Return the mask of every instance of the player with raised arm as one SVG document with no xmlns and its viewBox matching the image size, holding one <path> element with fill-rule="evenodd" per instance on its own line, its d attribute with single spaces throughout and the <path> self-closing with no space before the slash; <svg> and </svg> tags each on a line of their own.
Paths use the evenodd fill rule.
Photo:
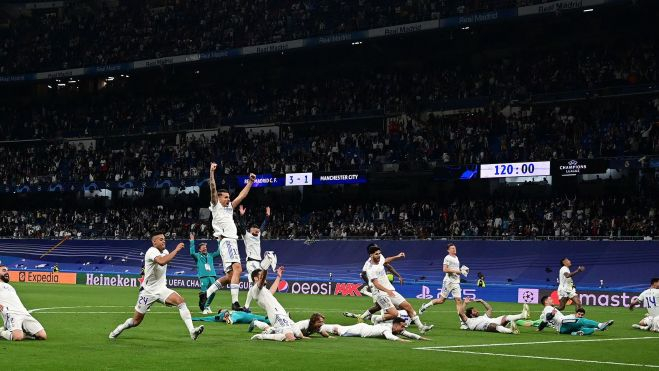
<svg viewBox="0 0 659 371">
<path fill-rule="evenodd" d="M 449 243 L 447 246 L 448 255 L 444 258 L 443 265 L 443 271 L 445 274 L 443 281 L 442 289 L 440 293 L 440 297 L 432 300 L 422 305 L 419 311 L 419 314 L 423 314 L 429 307 L 439 304 L 443 304 L 451 293 L 452 294 L 456 305 L 456 312 L 459 313 L 461 308 L 463 305 L 461 297 L 462 292 L 460 285 L 460 275 L 468 276 L 469 268 L 463 265 L 461 268 L 457 253 L 457 248 L 455 244 Z M 463 323 L 461 328 L 466 329 L 466 325 Z"/>
<path fill-rule="evenodd" d="M 545 296 L 541 298 L 541 304 L 545 306 L 540 317 L 542 321 L 538 327 L 537 331 L 541 331 L 550 324 L 561 334 L 570 334 L 576 336 L 590 335 L 597 331 L 603 331 L 613 324 L 613 320 L 601 323 L 576 315 L 563 315 L 558 309 L 553 307 L 553 299 L 549 296 Z M 585 314 L 583 307 L 576 310 Z"/>
<path fill-rule="evenodd" d="M 396 335 L 404 336 L 411 339 L 420 340 L 431 340 L 421 336 L 410 332 L 406 330 L 407 325 L 405 320 L 397 317 L 393 319 L 391 324 L 384 323 L 372 325 L 361 323 L 350 326 L 334 325 L 326 325 L 322 326 L 322 329 L 329 334 L 335 334 L 344 337 L 383 337 L 389 340 L 395 341 L 408 342 L 409 340 L 400 338 Z"/>
<path fill-rule="evenodd" d="M 191 315 L 183 298 L 176 291 L 169 289 L 166 285 L 166 278 L 167 264 L 186 246 L 180 242 L 171 253 L 166 249 L 166 243 L 164 234 L 156 231 L 151 238 L 152 246 L 147 251 L 145 255 L 145 273 L 144 280 L 139 290 L 138 298 L 133 317 L 128 319 L 123 323 L 117 326 L 109 335 L 109 339 L 116 339 L 124 330 L 135 327 L 141 324 L 146 313 L 154 302 L 159 302 L 168 306 L 177 306 L 181 318 L 185 324 L 192 339 L 196 340 L 203 331 L 205 326 L 194 327 L 192 322 Z"/>
<path fill-rule="evenodd" d="M 251 284 L 251 272 L 257 269 L 262 269 L 267 270 L 271 268 L 275 270 L 277 262 L 277 258 L 273 251 L 266 251 L 262 259 L 261 248 L 261 235 L 265 230 L 269 222 L 271 212 L 270 207 L 266 207 L 265 213 L 265 217 L 260 227 L 255 224 L 247 228 L 247 224 L 245 218 L 246 209 L 241 204 L 239 207 L 239 225 L 245 245 L 246 257 L 246 265 L 248 273 L 248 279 Z"/>
<path fill-rule="evenodd" d="M 655 332 L 659 332 L 659 278 L 651 278 L 651 287 L 645 290 L 636 298 L 632 299 L 629 308 L 632 312 L 636 306 L 641 306 L 645 307 L 647 311 L 647 315 L 637 324 L 631 326 L 642 330 L 647 330 Z"/>
<path fill-rule="evenodd" d="M 239 303 L 239 284 L 242 271 L 241 261 L 237 241 L 238 237 L 237 230 L 233 217 L 234 210 L 245 198 L 248 194 L 256 178 L 255 174 L 250 174 L 248 182 L 235 199 L 231 202 L 228 190 L 224 189 L 217 190 L 215 180 L 215 171 L 217 167 L 216 163 L 212 162 L 210 168 L 209 187 L 210 185 L 211 202 L 210 209 L 212 216 L 213 236 L 219 240 L 219 249 L 225 273 L 225 275 L 213 283 L 206 291 L 206 297 L 209 297 L 224 285 L 230 282 L 231 302 L 231 310 L 243 310 Z"/>
<path fill-rule="evenodd" d="M 194 234 L 190 232 L 190 254 L 196 262 L 197 268 L 197 275 L 200 283 L 199 302 L 199 306 L 203 314 L 211 314 L 212 312 L 210 306 L 214 298 L 215 294 L 211 294 L 206 300 L 205 294 L 206 290 L 216 281 L 216 274 L 214 264 L 214 258 L 220 255 L 219 247 L 215 252 L 209 254 L 207 250 L 207 243 L 203 242 L 199 244 L 199 252 L 196 252 Z"/>
<path fill-rule="evenodd" d="M 259 306 L 265 310 L 268 318 L 272 325 L 271 332 L 253 335 L 252 340 L 294 341 L 294 340 L 305 338 L 303 334 L 299 331 L 283 307 L 274 296 L 278 288 L 279 283 L 284 272 L 284 267 L 277 268 L 277 277 L 272 284 L 270 289 L 264 288 L 266 284 L 267 271 L 259 269 L 252 272 L 253 285 L 250 289 L 247 297 L 246 308 L 248 308 L 252 300 L 256 300 Z"/>
<path fill-rule="evenodd" d="M 22 303 L 15 290 L 10 284 L 9 268 L 7 266 L 0 264 L 0 315 L 3 320 L 3 327 L 0 327 L 0 338 L 11 341 L 21 341 L 25 339 L 47 340 L 47 335 L 43 326 L 29 313 Z"/>
<path fill-rule="evenodd" d="M 559 279 L 558 294 L 560 302 L 558 308 L 561 312 L 565 307 L 569 299 L 572 300 L 575 306 L 575 310 L 582 307 L 579 297 L 576 291 L 572 277 L 579 273 L 584 271 L 586 267 L 580 266 L 575 271 L 569 271 L 572 264 L 570 260 L 566 257 L 560 260 L 562 266 L 559 272 Z"/>
<path fill-rule="evenodd" d="M 367 272 L 367 276 L 369 280 L 373 285 L 374 289 L 373 293 L 376 298 L 378 305 L 383 309 L 384 315 L 375 315 L 371 318 L 374 324 L 398 317 L 398 309 L 403 309 L 408 313 L 412 320 L 417 326 L 422 334 L 433 328 L 433 325 L 427 326 L 423 324 L 411 305 L 402 295 L 397 292 L 389 280 L 384 267 L 384 263 L 389 263 L 398 259 L 404 258 L 405 254 L 401 252 L 397 256 L 386 258 L 382 257 L 380 248 L 376 245 L 369 248 L 372 265 Z"/>
<path fill-rule="evenodd" d="M 468 330 L 494 332 L 510 334 L 520 334 L 515 321 L 528 318 L 529 314 L 529 307 L 525 303 L 521 313 L 516 315 L 505 315 L 492 318 L 493 308 L 485 301 L 481 299 L 472 300 L 482 304 L 486 310 L 485 314 L 481 315 L 476 307 L 471 307 L 465 308 L 468 303 L 473 301 L 468 298 L 463 301 L 459 311 L 459 315 L 464 323 L 467 325 Z M 510 328 L 506 327 L 510 323 Z"/>
</svg>

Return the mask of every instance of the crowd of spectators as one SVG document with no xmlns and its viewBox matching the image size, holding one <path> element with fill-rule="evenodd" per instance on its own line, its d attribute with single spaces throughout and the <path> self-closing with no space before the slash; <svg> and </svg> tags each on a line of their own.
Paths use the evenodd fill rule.
<svg viewBox="0 0 659 371">
<path fill-rule="evenodd" d="M 251 133 L 242 128 L 235 128 L 216 135 L 189 137 L 184 134 L 126 138 L 121 141 L 98 140 L 94 147 L 79 143 L 59 142 L 7 144 L 0 146 L 0 157 L 11 160 L 0 162 L 0 186 L 46 183 L 108 181 L 146 181 L 168 179 L 202 179 L 208 177 L 208 164 L 212 161 L 219 163 L 223 179 L 251 172 L 277 174 L 296 172 L 322 172 L 352 170 L 381 171 L 386 164 L 395 164 L 399 170 L 431 170 L 441 165 L 528 161 L 546 161 L 551 159 L 644 155 L 659 154 L 659 134 L 656 122 L 659 99 L 644 98 L 609 102 L 551 105 L 504 113 L 497 109 L 445 116 L 413 117 L 405 115 L 390 118 L 380 127 L 362 127 L 355 125 L 350 129 L 331 129 L 321 125 L 300 129 L 296 126 L 281 125 L 271 132 Z"/>
<path fill-rule="evenodd" d="M 33 15 L 13 19 L 0 40 L 0 73 L 5 74 L 64 69 L 202 52 L 220 51 L 233 48 L 402 24 L 444 17 L 544 2 L 545 0 L 406 0 L 381 1 L 375 0 L 346 1 L 342 0 L 226 1 L 203 0 L 181 1 L 168 0 L 158 1 L 143 1 L 121 0 L 114 5 L 109 2 L 90 2 L 66 1 L 64 7 L 50 12 L 35 11 Z"/>
<path fill-rule="evenodd" d="M 541 199 L 475 200 L 459 200 L 445 204 L 434 201 L 415 201 L 396 205 L 380 202 L 356 204 L 347 203 L 324 209 L 303 212 L 299 205 L 274 210 L 264 238 L 275 239 L 311 239 L 378 238 L 384 239 L 457 237 L 536 238 L 542 236 L 557 238 L 582 237 L 615 238 L 625 236 L 657 236 L 657 200 L 651 197 L 617 196 L 583 199 L 572 196 Z M 68 209 L 6 210 L 0 212 L 0 237 L 25 238 L 61 238 L 68 235 L 77 238 L 141 239 L 148 238 L 150 231 L 163 230 L 172 239 L 185 239 L 191 231 L 201 238 L 213 238 L 208 209 L 178 208 L 155 206 L 150 208 L 122 208 L 75 210 Z M 248 218 L 259 224 L 263 216 L 249 212 Z"/>
</svg>

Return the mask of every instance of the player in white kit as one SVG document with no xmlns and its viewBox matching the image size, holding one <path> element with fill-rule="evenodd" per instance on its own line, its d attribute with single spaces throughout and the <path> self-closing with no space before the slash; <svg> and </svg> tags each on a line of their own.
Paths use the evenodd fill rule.
<svg viewBox="0 0 659 371">
<path fill-rule="evenodd" d="M 419 314 L 423 314 L 429 307 L 439 304 L 443 304 L 451 293 L 452 294 L 456 305 L 456 312 L 459 313 L 463 304 L 461 296 L 460 277 L 461 274 L 466 277 L 469 271 L 469 268 L 463 265 L 461 268 L 457 253 L 456 244 L 450 243 L 447 246 L 448 255 L 444 258 L 443 265 L 443 271 L 445 274 L 443 281 L 442 289 L 439 298 L 434 299 L 422 305 L 419 311 Z M 463 323 L 463 328 L 466 328 Z"/>
<path fill-rule="evenodd" d="M 140 288 L 134 314 L 132 318 L 128 318 L 125 322 L 117 326 L 109 335 L 109 339 L 116 339 L 124 330 L 135 327 L 141 324 L 145 315 L 154 302 L 159 302 L 168 306 L 177 306 L 181 318 L 185 324 L 192 339 L 195 341 L 204 329 L 203 325 L 196 328 L 193 325 L 190 312 L 183 298 L 176 291 L 169 289 L 166 285 L 166 277 L 167 265 L 177 254 L 181 250 L 185 247 L 184 243 L 179 243 L 171 254 L 166 248 L 166 243 L 164 234 L 158 232 L 153 234 L 151 239 L 152 245 L 147 251 L 145 255 L 144 269 L 145 271 L 144 279 Z"/>
<path fill-rule="evenodd" d="M 248 273 L 248 281 L 252 283 L 251 274 L 254 270 L 259 269 L 269 270 L 271 267 L 274 273 L 276 268 L 277 260 L 276 254 L 272 251 L 266 251 L 263 257 L 261 251 L 261 235 L 265 230 L 269 221 L 271 213 L 270 207 L 266 207 L 266 211 L 265 218 L 260 226 L 254 225 L 248 228 L 245 218 L 246 209 L 240 204 L 239 209 L 240 219 L 239 226 L 242 234 L 242 238 L 245 244 L 246 258 L 246 265 Z"/>
<path fill-rule="evenodd" d="M 395 335 L 401 335 L 411 339 L 420 340 L 431 340 L 421 336 L 410 332 L 406 330 L 406 323 L 404 319 L 400 318 L 394 318 L 391 324 L 384 323 L 373 325 L 362 323 L 350 326 L 334 325 L 325 325 L 321 328 L 330 334 L 335 334 L 344 337 L 383 337 L 389 340 L 408 342 L 409 340 L 403 339 Z"/>
<path fill-rule="evenodd" d="M 412 322 L 416 324 L 420 331 L 425 333 L 434 327 L 431 325 L 427 326 L 423 324 L 411 305 L 401 294 L 397 292 L 389 280 L 384 267 L 385 260 L 387 262 L 406 257 L 404 253 L 400 253 L 397 255 L 386 259 L 382 257 L 380 248 L 376 245 L 369 247 L 372 265 L 367 272 L 367 276 L 374 288 L 373 294 L 376 298 L 378 304 L 384 313 L 383 315 L 374 315 L 372 318 L 373 323 L 375 324 L 398 317 L 398 309 L 403 309 L 408 313 L 411 318 Z"/>
<path fill-rule="evenodd" d="M 637 306 L 641 306 L 645 307 L 647 311 L 647 315 L 637 324 L 631 325 L 635 328 L 648 331 L 659 332 L 659 278 L 652 278 L 650 287 L 642 292 L 638 297 L 633 299 L 630 304 L 629 309 L 632 310 Z"/>
<path fill-rule="evenodd" d="M 561 313 L 558 309 L 553 307 L 553 299 L 549 296 L 543 296 L 540 301 L 544 308 L 540 316 L 541 323 L 539 325 L 537 331 L 541 331 L 550 324 L 555 330 L 561 334 L 569 334 L 575 336 L 585 336 L 594 334 L 597 331 L 604 331 L 615 322 L 611 320 L 601 323 L 597 322 L 584 317 L 585 311 L 583 308 L 579 308 L 575 314 L 565 315 Z"/>
<path fill-rule="evenodd" d="M 232 304 L 231 309 L 235 311 L 244 309 L 239 305 L 239 288 L 240 276 L 242 272 L 241 260 L 238 248 L 237 238 L 238 240 L 237 229 L 233 216 L 234 210 L 244 199 L 248 194 L 256 178 L 255 174 L 250 174 L 248 182 L 235 199 L 231 202 L 228 190 L 223 189 L 217 190 L 214 176 L 217 164 L 213 162 L 210 167 L 210 173 L 209 182 L 211 197 L 211 201 L 210 210 L 212 214 L 212 226 L 214 231 L 213 236 L 219 240 L 219 248 L 225 274 L 206 290 L 205 297 L 209 297 L 223 286 L 229 283 Z"/>
<path fill-rule="evenodd" d="M 331 337 L 325 329 L 325 317 L 320 313 L 313 313 L 309 319 L 299 321 L 294 323 L 295 328 L 303 335 L 303 338 L 307 338 L 314 333 L 318 333 L 325 337 Z M 252 332 L 255 327 L 262 329 L 264 334 L 272 334 L 277 333 L 275 329 L 263 321 L 253 320 L 247 331 Z"/>
<path fill-rule="evenodd" d="M 557 310 L 562 311 L 565 307 L 569 299 L 572 300 L 575 306 L 575 310 L 582 307 L 579 297 L 576 291 L 572 277 L 577 274 L 584 271 L 586 267 L 580 266 L 575 270 L 571 272 L 570 268 L 572 264 L 570 260 L 566 257 L 560 260 L 562 266 L 559 272 L 559 285 L 557 290 L 560 302 Z"/>
<path fill-rule="evenodd" d="M 47 335 L 43 326 L 33 317 L 23 305 L 14 288 L 10 285 L 9 268 L 0 264 L 0 315 L 3 320 L 3 327 L 0 327 L 0 338 L 12 341 L 21 341 L 26 339 L 47 340 Z"/>
<path fill-rule="evenodd" d="M 277 268 L 277 277 L 269 289 L 265 288 L 266 282 L 267 271 L 259 269 L 252 272 L 253 285 L 248 292 L 246 306 L 247 310 L 252 300 L 256 300 L 259 306 L 264 309 L 271 324 L 271 327 L 268 332 L 252 336 L 252 340 L 294 341 L 297 338 L 302 339 L 304 336 L 295 325 L 284 308 L 273 295 L 277 290 L 282 275 L 284 271 L 284 267 Z"/>
<path fill-rule="evenodd" d="M 477 309 L 473 307 L 465 308 L 471 300 L 468 298 L 464 300 L 459 312 L 460 317 L 467 326 L 468 330 L 494 332 L 512 334 L 520 334 L 515 321 L 521 319 L 527 319 L 529 316 L 529 307 L 525 303 L 521 313 L 516 315 L 505 315 L 492 318 L 493 308 L 485 301 L 481 299 L 472 300 L 482 304 L 486 310 L 485 314 L 481 315 Z M 510 323 L 510 328 L 506 327 Z"/>
</svg>

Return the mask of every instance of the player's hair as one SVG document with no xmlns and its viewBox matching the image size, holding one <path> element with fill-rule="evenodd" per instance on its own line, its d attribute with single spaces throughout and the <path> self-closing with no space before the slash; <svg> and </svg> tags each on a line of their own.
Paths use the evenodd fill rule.
<svg viewBox="0 0 659 371">
<path fill-rule="evenodd" d="M 450 247 L 454 246 L 452 247 L 455 247 L 455 244 L 453 243 L 448 243 L 447 246 L 447 251 Z"/>
<path fill-rule="evenodd" d="M 397 317 L 392 320 L 393 325 L 394 324 L 401 323 L 406 323 L 405 319 L 404 319 L 400 317 Z"/>
<path fill-rule="evenodd" d="M 470 307 L 465 310 L 465 315 L 469 318 L 473 318 L 473 309 L 475 308 L 471 307 Z"/>
<path fill-rule="evenodd" d="M 376 252 L 377 251 L 381 250 L 379 246 L 377 244 L 373 243 L 368 245 L 368 254 L 370 255 Z"/>
<path fill-rule="evenodd" d="M 576 311 L 576 313 L 581 313 L 585 315 L 586 312 L 584 308 L 578 308 Z"/>
<path fill-rule="evenodd" d="M 561 266 L 564 266 L 564 261 L 569 258 L 565 257 L 563 257 L 560 262 Z"/>
<path fill-rule="evenodd" d="M 259 226 L 255 224 L 252 224 L 250 228 L 255 228 L 259 229 Z"/>
<path fill-rule="evenodd" d="M 223 193 L 228 193 L 230 192 L 226 189 L 223 188 L 218 190 L 217 191 L 218 194 Z"/>
<path fill-rule="evenodd" d="M 5 267 L 9 267 L 7 265 L 1 264 L 0 263 L 0 268 Z"/>
<path fill-rule="evenodd" d="M 543 305 L 545 305 L 546 300 L 550 297 L 549 296 L 545 296 L 547 295 L 543 296 L 540 300 L 540 303 Z"/>
<path fill-rule="evenodd" d="M 156 231 L 152 232 L 150 237 L 152 241 L 156 236 L 160 235 L 164 235 L 164 233 L 160 231 Z"/>
<path fill-rule="evenodd" d="M 201 242 L 199 245 L 200 249 L 202 246 L 207 246 L 207 243 L 205 242 Z"/>
<path fill-rule="evenodd" d="M 326 318 L 320 313 L 313 313 L 310 318 L 309 322 L 309 326 L 308 331 L 311 332 L 311 326 L 315 324 L 321 320 L 323 320 Z"/>
<path fill-rule="evenodd" d="M 377 247 L 379 246 L 375 243 L 370 243 L 367 247 L 367 254 L 370 255 L 371 253 L 371 248 L 373 247 Z"/>
<path fill-rule="evenodd" d="M 655 277 L 656 278 L 652 278 L 651 281 L 651 285 L 652 285 L 659 281 L 659 278 Z M 1 264 L 0 266 L 2 266 Z"/>
<path fill-rule="evenodd" d="M 251 276 L 252 280 L 254 280 L 256 276 L 257 276 L 264 270 L 259 268 L 260 269 L 257 269 L 253 271 L 252 270 Z"/>
</svg>

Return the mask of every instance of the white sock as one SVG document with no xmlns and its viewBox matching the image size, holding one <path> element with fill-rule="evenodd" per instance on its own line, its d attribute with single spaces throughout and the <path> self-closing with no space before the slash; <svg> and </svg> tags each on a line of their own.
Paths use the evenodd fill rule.
<svg viewBox="0 0 659 371">
<path fill-rule="evenodd" d="M 239 294 L 239 284 L 230 284 L 230 288 L 231 296 L 232 303 L 238 302 Z"/>
<path fill-rule="evenodd" d="M 432 300 L 428 302 L 422 305 L 424 306 L 421 307 L 428 308 L 432 306 L 435 305 L 433 301 Z"/>
<path fill-rule="evenodd" d="M 508 321 L 515 321 L 524 318 L 522 314 L 517 314 L 519 315 L 507 315 L 506 317 Z"/>
<path fill-rule="evenodd" d="M 362 290 L 364 291 L 361 291 L 363 295 L 370 297 L 373 297 L 373 295 L 370 291 L 366 290 Z"/>
<path fill-rule="evenodd" d="M 0 332 L 0 337 L 1 337 L 9 341 L 12 341 L 12 332 L 8 330 L 3 330 L 5 331 Z"/>
<path fill-rule="evenodd" d="M 219 281 L 215 281 L 212 285 L 210 285 L 206 292 L 207 297 L 211 297 L 210 296 L 221 288 L 221 285 Z"/>
<path fill-rule="evenodd" d="M 502 333 L 512 333 L 513 331 L 513 330 L 500 325 L 499 324 L 496 328 L 497 332 Z"/>
<path fill-rule="evenodd" d="M 420 328 L 424 326 L 420 319 L 418 315 L 410 319 L 416 324 L 416 326 Z"/>
<path fill-rule="evenodd" d="M 112 332 L 115 336 L 117 336 L 123 332 L 125 330 L 129 328 L 134 327 L 134 323 L 132 318 L 128 318 L 125 322 L 117 326 Z"/>
<path fill-rule="evenodd" d="M 381 315 L 373 315 L 372 317 L 372 321 L 375 325 L 383 320 L 383 316 Z"/>
<path fill-rule="evenodd" d="M 286 338 L 287 337 L 283 334 L 261 334 L 260 337 L 261 340 L 265 340 L 284 341 Z"/>
<path fill-rule="evenodd" d="M 188 308 L 187 307 L 186 303 L 182 303 L 177 306 L 179 310 L 180 315 L 185 324 L 188 329 L 189 333 L 193 333 L 194 331 L 194 327 L 192 321 L 190 312 Z"/>
<path fill-rule="evenodd" d="M 262 330 L 265 330 L 270 327 L 267 323 L 258 320 L 254 320 L 254 322 L 253 322 L 256 327 Z"/>
<path fill-rule="evenodd" d="M 372 315 L 369 310 L 367 310 L 362 314 L 360 316 L 361 318 L 366 319 L 370 317 Z"/>
</svg>

